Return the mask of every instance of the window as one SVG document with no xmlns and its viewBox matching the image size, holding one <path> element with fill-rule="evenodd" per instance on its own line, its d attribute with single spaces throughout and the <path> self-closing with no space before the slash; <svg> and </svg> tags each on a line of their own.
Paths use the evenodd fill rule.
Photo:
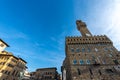
<svg viewBox="0 0 120 80">
<path fill-rule="evenodd" d="M 79 53 L 80 51 L 79 47 L 78 49 L 77 47 L 76 52 Z"/>
<path fill-rule="evenodd" d="M 110 51 L 113 51 L 113 48 L 110 48 Z"/>
<path fill-rule="evenodd" d="M 113 55 L 111 54 L 107 54 L 110 56 L 108 57 L 113 57 Z"/>
<path fill-rule="evenodd" d="M 90 64 L 90 60 L 86 60 L 86 63 L 89 64 Z"/>
<path fill-rule="evenodd" d="M 74 52 L 74 48 L 71 48 L 71 52 Z"/>
<path fill-rule="evenodd" d="M 4 70 L 0 71 L 3 73 L 6 71 Z"/>
<path fill-rule="evenodd" d="M 82 48 L 82 52 L 85 52 L 85 48 Z"/>
<path fill-rule="evenodd" d="M 98 71 L 101 76 L 102 74 L 100 68 Z"/>
<path fill-rule="evenodd" d="M 7 74 L 7 73 L 6 69 L 4 73 Z"/>
<path fill-rule="evenodd" d="M 6 62 L 1 62 L 0 65 L 4 65 L 5 63 Z"/>
<path fill-rule="evenodd" d="M 0 44 L 1 47 L 4 47 L 4 44 Z"/>
<path fill-rule="evenodd" d="M 113 70 L 111 69 L 106 69 L 105 71 L 108 73 L 113 73 Z"/>
<path fill-rule="evenodd" d="M 90 74 L 93 75 L 91 68 L 89 68 Z"/>
<path fill-rule="evenodd" d="M 118 60 L 113 60 L 113 61 L 116 65 L 119 64 Z"/>
<path fill-rule="evenodd" d="M 10 71 L 8 71 L 8 75 L 10 75 Z"/>
<path fill-rule="evenodd" d="M 80 69 L 77 69 L 78 73 L 78 75 L 81 75 Z"/>
<path fill-rule="evenodd" d="M 13 68 L 14 66 L 11 64 L 7 64 L 8 66 Z"/>
<path fill-rule="evenodd" d="M 90 52 L 91 51 L 89 47 L 87 51 Z"/>
<path fill-rule="evenodd" d="M 77 60 L 73 60 L 73 64 L 77 64 Z"/>
<path fill-rule="evenodd" d="M 17 63 L 17 61 L 13 59 L 11 60 L 16 63 Z"/>
<path fill-rule="evenodd" d="M 106 48 L 103 49 L 106 51 L 108 51 L 108 49 Z"/>
<path fill-rule="evenodd" d="M 100 42 L 99 44 L 96 45 L 101 46 Z"/>
<path fill-rule="evenodd" d="M 82 60 L 80 60 L 80 64 L 84 64 L 84 61 Z"/>
</svg>

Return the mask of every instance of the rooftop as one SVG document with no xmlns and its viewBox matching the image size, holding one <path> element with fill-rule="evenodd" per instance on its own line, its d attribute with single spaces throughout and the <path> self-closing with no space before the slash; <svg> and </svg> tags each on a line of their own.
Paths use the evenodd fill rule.
<svg viewBox="0 0 120 80">
<path fill-rule="evenodd" d="M 8 47 L 10 47 L 8 44 L 1 39 L 0 40 L 1 41 Z"/>
</svg>

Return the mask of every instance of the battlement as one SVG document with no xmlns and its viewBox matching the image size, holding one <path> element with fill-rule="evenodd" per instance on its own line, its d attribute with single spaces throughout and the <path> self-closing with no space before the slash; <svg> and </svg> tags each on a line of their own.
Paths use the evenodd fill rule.
<svg viewBox="0 0 120 80">
<path fill-rule="evenodd" d="M 66 44 L 85 44 L 88 43 L 86 44 L 91 43 L 108 43 L 112 44 L 112 41 L 105 35 L 96 35 L 92 36 L 85 37 L 79 36 L 70 36 L 66 37 Z"/>
</svg>

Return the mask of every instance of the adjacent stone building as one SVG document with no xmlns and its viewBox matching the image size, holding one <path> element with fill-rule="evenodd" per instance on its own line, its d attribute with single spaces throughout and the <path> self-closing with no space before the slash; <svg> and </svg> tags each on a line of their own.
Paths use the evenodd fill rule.
<svg viewBox="0 0 120 80">
<path fill-rule="evenodd" d="M 57 71 L 57 68 L 53 67 L 51 68 L 41 68 L 36 70 L 36 72 L 31 72 L 30 75 L 31 75 L 30 79 L 33 80 L 60 80 L 60 76 Z"/>
<path fill-rule="evenodd" d="M 35 80 L 35 73 L 37 72 L 31 72 L 30 75 L 30 80 Z"/>
<path fill-rule="evenodd" d="M 24 71 L 24 75 L 22 79 L 23 80 L 30 80 L 30 74 L 28 70 L 27 69 Z"/>
<path fill-rule="evenodd" d="M 2 40 L 0 38 L 0 80 L 17 80 L 22 79 L 22 73 L 23 75 L 25 68 L 26 70 L 26 64 L 27 62 L 21 58 L 19 57 L 14 56 L 12 53 L 5 51 L 4 50 L 8 45 Z"/>
<path fill-rule="evenodd" d="M 120 80 L 120 52 L 113 46 L 113 42 L 105 35 L 92 35 L 90 31 L 88 29 L 85 23 L 80 20 L 76 20 L 77 28 L 81 33 L 82 36 L 70 37 L 66 37 L 65 42 L 65 50 L 66 56 L 64 62 L 63 60 L 63 65 L 61 69 L 62 71 L 62 76 L 63 80 Z"/>
</svg>

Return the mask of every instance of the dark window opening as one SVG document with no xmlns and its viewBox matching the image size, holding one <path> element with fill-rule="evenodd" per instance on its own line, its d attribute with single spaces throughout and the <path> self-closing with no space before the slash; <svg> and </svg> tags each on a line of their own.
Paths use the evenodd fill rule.
<svg viewBox="0 0 120 80">
<path fill-rule="evenodd" d="M 116 60 L 113 60 L 113 61 L 116 65 L 120 63 Z"/>
<path fill-rule="evenodd" d="M 99 74 L 102 75 L 101 70 L 98 70 Z"/>
<path fill-rule="evenodd" d="M 90 74 L 93 75 L 91 68 L 89 68 Z"/>
<path fill-rule="evenodd" d="M 106 69 L 105 71 L 108 73 L 113 73 L 113 70 L 111 69 Z"/>
<path fill-rule="evenodd" d="M 74 52 L 74 50 L 75 49 L 71 48 L 71 52 Z"/>
<path fill-rule="evenodd" d="M 82 48 L 82 52 L 85 52 L 85 48 Z"/>
<path fill-rule="evenodd" d="M 97 63 L 95 60 L 93 65 L 95 66 L 99 66 L 100 64 L 101 63 Z"/>
<path fill-rule="evenodd" d="M 78 49 L 77 47 L 76 52 L 79 53 L 80 51 L 79 47 Z"/>
<path fill-rule="evenodd" d="M 78 73 L 78 75 L 81 75 L 80 69 L 77 69 Z"/>
<path fill-rule="evenodd" d="M 73 60 L 73 64 L 77 64 L 77 60 Z"/>
<path fill-rule="evenodd" d="M 91 51 L 89 47 L 87 51 L 90 52 Z"/>
</svg>

